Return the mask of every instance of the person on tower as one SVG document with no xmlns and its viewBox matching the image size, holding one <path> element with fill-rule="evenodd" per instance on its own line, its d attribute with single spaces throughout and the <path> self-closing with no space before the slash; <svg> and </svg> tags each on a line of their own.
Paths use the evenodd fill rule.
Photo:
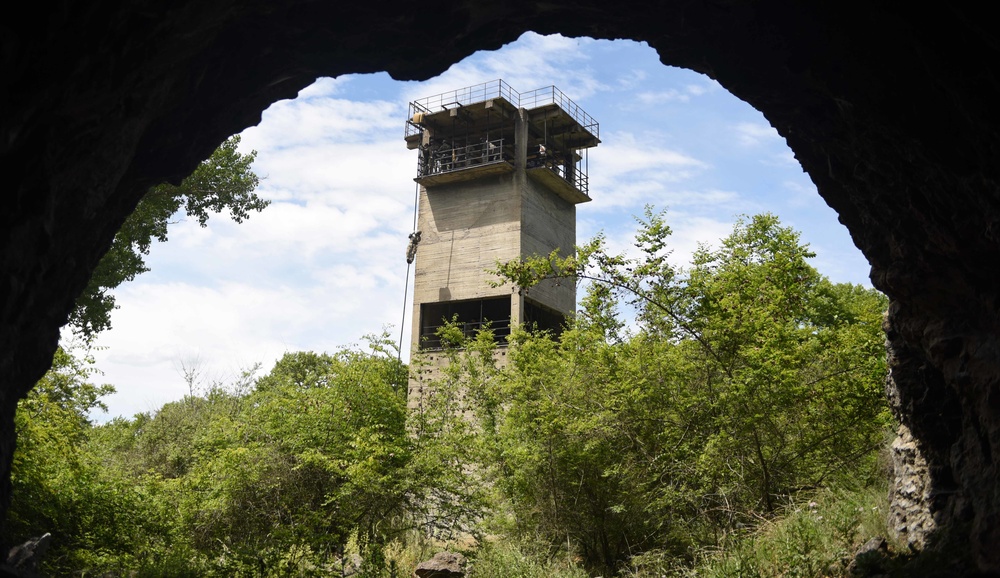
<svg viewBox="0 0 1000 578">
<path fill-rule="evenodd" d="M 421 239 L 421 231 L 418 230 L 413 232 L 408 236 L 409 242 L 406 252 L 406 258 L 407 264 L 412 264 L 415 258 L 417 247 Z"/>
</svg>

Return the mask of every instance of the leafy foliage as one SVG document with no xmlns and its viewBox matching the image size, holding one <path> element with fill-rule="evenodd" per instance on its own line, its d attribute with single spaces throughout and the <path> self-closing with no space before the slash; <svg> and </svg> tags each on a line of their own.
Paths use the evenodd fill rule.
<svg viewBox="0 0 1000 578">
<path fill-rule="evenodd" d="M 718 248 L 701 247 L 686 270 L 669 261 L 669 229 L 663 215 L 647 211 L 632 255 L 609 255 L 600 236 L 566 259 L 557 254 L 498 265 L 502 280 L 529 292 L 541 279 L 557 277 L 590 280 L 579 314 L 558 336 L 514 327 L 506 348 L 499 348 L 488 328 L 469 340 L 459 327 L 447 324 L 438 332 L 445 350 L 421 358 L 407 371 L 387 334 L 367 337 L 365 348 L 287 353 L 265 377 L 248 370 L 232 384 L 197 385 L 188 371 L 190 395 L 159 410 L 94 426 L 86 416 L 111 389 L 91 384 L 87 361 L 60 351 L 55 367 L 21 405 L 17 423 L 22 440 L 14 461 L 15 504 L 3 540 L 12 543 L 48 530 L 57 538 L 47 571 L 54 575 L 112 573 L 142 576 L 325 576 L 357 570 L 367 577 L 406 573 L 433 543 L 472 543 L 470 576 L 549 576 L 772 575 L 821 576 L 846 572 L 843 560 L 874 528 L 871 500 L 880 475 L 876 456 L 890 421 L 881 390 L 885 369 L 881 319 L 887 301 L 871 289 L 829 282 L 808 263 L 812 255 L 796 233 L 768 214 L 742 219 Z"/>
<path fill-rule="evenodd" d="M 204 228 L 211 214 L 227 210 L 238 224 L 249 217 L 251 211 L 262 211 L 270 203 L 254 194 L 260 178 L 250 168 L 256 156 L 256 151 L 243 155 L 237 151 L 241 138 L 237 135 L 229 138 L 205 161 L 179 185 L 161 184 L 150 189 L 116 235 L 112 246 L 98 264 L 85 291 L 78 299 L 69 319 L 69 323 L 76 333 L 87 338 L 111 327 L 110 315 L 115 308 L 115 300 L 110 291 L 149 270 L 144 260 L 154 241 L 166 242 L 171 218 L 183 209 L 188 217 L 195 219 Z"/>
<path fill-rule="evenodd" d="M 61 356 L 63 366 L 50 373 L 22 405 L 18 418 L 24 432 L 15 463 L 15 478 L 20 484 L 13 510 L 18 522 L 8 526 L 8 542 L 22 540 L 34 531 L 51 531 L 57 538 L 56 554 L 48 569 L 59 576 L 89 569 L 130 568 L 155 575 L 179 564 L 195 575 L 329 575 L 351 545 L 375 561 L 386 543 L 411 525 L 416 501 L 435 472 L 414 463 L 415 441 L 406 431 L 405 370 L 386 335 L 370 337 L 368 350 L 344 349 L 331 354 L 289 353 L 267 375 L 257 380 L 248 373 L 231 385 L 213 384 L 203 394 L 167 404 L 158 411 L 93 427 L 85 416 L 106 390 L 87 385 L 84 372 L 71 356 Z M 73 393 L 69 403 L 63 403 L 65 390 Z"/>
<path fill-rule="evenodd" d="M 808 577 L 851 575 L 847 567 L 855 551 L 870 537 L 881 535 L 884 531 L 884 514 L 888 506 L 886 484 L 879 483 L 868 488 L 847 490 L 821 490 L 803 493 L 799 498 L 782 506 L 782 516 L 763 523 L 752 533 L 742 533 L 729 536 L 724 548 L 701 551 L 693 568 L 680 574 L 684 576 L 702 576 L 714 578 L 753 576 L 771 576 Z M 641 561 L 651 566 L 656 563 L 652 556 Z"/>
<path fill-rule="evenodd" d="M 509 361 L 489 406 L 504 408 L 489 457 L 523 532 L 538 532 L 554 545 L 571 539 L 591 568 L 612 572 L 636 553 L 655 548 L 681 559 L 705 544 L 778 513 L 779 505 L 792 494 L 833 482 L 848 483 L 867 471 L 889 420 L 882 392 L 884 353 L 880 328 L 884 297 L 856 286 L 832 284 L 807 263 L 812 255 L 795 234 L 768 214 L 741 220 L 719 249 L 700 248 L 689 271 L 678 270 L 667 261 L 669 229 L 660 215 L 648 212 L 636 242 L 638 257 L 605 254 L 601 237 L 566 259 L 555 255 L 499 265 L 501 277 L 528 291 L 540 278 L 573 277 L 593 280 L 581 317 L 558 340 L 522 332 L 514 335 Z M 616 315 L 616 296 L 636 307 L 636 333 L 623 335 L 624 324 Z"/>
<path fill-rule="evenodd" d="M 97 563 L 111 568 L 107 552 L 126 552 L 131 556 L 140 556 L 146 546 L 144 536 L 161 532 L 158 520 L 143 503 L 140 493 L 125 481 L 104 475 L 99 466 L 90 459 L 84 447 L 92 426 L 87 416 L 92 409 L 104 408 L 100 398 L 114 391 L 110 385 L 95 385 L 90 382 L 93 372 L 89 355 L 78 356 L 59 348 L 56 353 L 53 367 L 19 405 L 16 421 L 19 442 L 12 464 L 12 479 L 15 498 L 3 529 L 2 541 L 7 544 L 18 543 L 31 536 L 51 531 L 54 538 L 52 549 L 56 552 L 50 564 L 71 566 Z"/>
</svg>

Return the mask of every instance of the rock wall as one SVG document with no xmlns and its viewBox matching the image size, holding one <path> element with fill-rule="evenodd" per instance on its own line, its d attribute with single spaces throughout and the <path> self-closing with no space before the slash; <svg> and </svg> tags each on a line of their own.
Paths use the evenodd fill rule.
<svg viewBox="0 0 1000 578">
<path fill-rule="evenodd" d="M 886 331 L 889 373 L 886 382 L 886 391 L 892 411 L 901 422 L 890 448 L 893 472 L 890 493 L 889 529 L 913 548 L 919 550 L 950 537 L 939 535 L 939 527 L 967 526 L 973 515 L 950 466 L 953 441 L 961 435 L 961 410 L 939 372 L 933 370 L 922 353 L 907 344 L 892 324 L 899 309 L 894 303 L 887 312 L 883 326 Z"/>
<path fill-rule="evenodd" d="M 0 23 L 0 161 L 6 192 L 0 216 L 0 480 L 7 480 L 14 441 L 13 414 L 16 402 L 47 369 L 68 311 L 121 223 L 150 185 L 165 180 L 178 181 L 227 136 L 259 121 L 261 110 L 277 99 L 290 98 L 317 77 L 384 70 L 401 79 L 429 78 L 475 50 L 495 48 L 527 31 L 647 41 L 666 63 L 703 72 L 763 112 L 790 146 L 872 265 L 872 282 L 892 298 L 889 322 L 896 410 L 926 459 L 935 536 L 953 534 L 972 548 L 981 568 L 1000 571 L 1000 471 L 1000 359 L 998 302 L 1000 298 L 1000 161 L 1000 40 L 989 13 L 956 6 L 778 0 L 722 0 L 717 2 L 564 0 L 492 2 L 334 2 L 318 0 L 114 1 L 95 3 L 43 0 Z M 0 485 L 0 507 L 9 500 L 10 483 Z"/>
<path fill-rule="evenodd" d="M 892 465 L 892 478 L 890 490 L 890 509 L 888 515 L 888 530 L 914 550 L 922 550 L 927 546 L 937 527 L 931 507 L 933 497 L 931 477 L 928 464 L 917 441 L 906 426 L 900 425 L 897 430 L 897 437 L 890 446 Z"/>
</svg>

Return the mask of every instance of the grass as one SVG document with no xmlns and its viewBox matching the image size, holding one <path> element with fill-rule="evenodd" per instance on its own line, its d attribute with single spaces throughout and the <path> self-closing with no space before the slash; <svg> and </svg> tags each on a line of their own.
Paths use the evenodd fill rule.
<svg viewBox="0 0 1000 578">
<path fill-rule="evenodd" d="M 675 558 L 653 551 L 634 557 L 628 567 L 620 570 L 616 578 L 836 578 L 852 576 L 849 566 L 858 548 L 872 537 L 886 535 L 885 519 L 888 506 L 887 491 L 883 484 L 851 491 L 825 489 L 802 495 L 787 505 L 782 516 L 762 523 L 752 530 L 732 535 L 719 547 L 707 548 L 697 553 L 694 566 L 687 566 Z M 469 561 L 467 578 L 587 578 L 590 574 L 563 555 L 555 555 L 542 546 L 494 539 L 463 552 Z M 890 554 L 870 561 L 868 571 L 902 576 L 910 561 L 908 555 Z M 400 563 L 400 576 L 409 576 L 419 559 L 428 559 L 436 549 L 412 544 L 399 552 L 419 549 L 419 553 L 407 554 L 407 564 Z"/>
<path fill-rule="evenodd" d="M 888 506 L 887 490 L 880 485 L 852 491 L 823 490 L 804 495 L 788 505 L 783 516 L 763 523 L 751 532 L 731 536 L 723 548 L 702 551 L 693 569 L 686 570 L 682 575 L 703 578 L 752 578 L 757 577 L 818 578 L 851 576 L 848 568 L 858 548 L 871 538 L 886 535 L 885 518 Z"/>
<path fill-rule="evenodd" d="M 504 538 L 489 539 L 482 542 L 442 543 L 430 541 L 412 532 L 404 542 L 396 541 L 385 548 L 386 562 L 395 564 L 397 577 L 413 577 L 416 566 L 421 562 L 430 559 L 437 551 L 448 550 L 460 552 L 466 557 L 466 578 L 589 578 L 588 573 L 564 556 L 554 556 L 543 548 L 515 540 Z"/>
<path fill-rule="evenodd" d="M 695 553 L 693 566 L 664 552 L 652 551 L 633 557 L 628 566 L 609 578 L 839 578 L 870 576 L 939 578 L 956 574 L 955 557 L 932 554 L 913 554 L 890 542 L 888 551 L 861 561 L 856 575 L 851 573 L 850 566 L 859 547 L 871 538 L 886 535 L 887 489 L 882 485 L 852 490 L 826 489 L 800 495 L 786 506 L 781 516 L 764 522 L 752 529 L 730 535 L 720 546 L 703 549 Z M 459 551 L 466 557 L 466 578 L 594 578 L 564 550 L 554 551 L 547 545 L 524 539 L 497 537 L 481 541 L 441 542 L 428 539 L 416 531 L 387 545 L 383 550 L 385 567 L 364 574 L 373 578 L 398 578 L 412 576 L 417 565 L 442 550 Z M 300 570 L 288 572 L 289 576 L 314 575 Z M 181 576 L 190 575 L 182 572 L 167 574 Z"/>
</svg>

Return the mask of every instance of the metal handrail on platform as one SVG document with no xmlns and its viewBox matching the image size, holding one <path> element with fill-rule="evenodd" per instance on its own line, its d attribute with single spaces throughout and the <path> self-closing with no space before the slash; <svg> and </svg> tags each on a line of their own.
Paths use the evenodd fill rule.
<svg viewBox="0 0 1000 578">
<path fill-rule="evenodd" d="M 474 339 L 479 331 L 487 330 L 492 331 L 497 344 L 506 344 L 511 333 L 511 325 L 509 320 L 502 321 L 487 321 L 459 322 L 456 327 L 461 330 L 464 338 Z M 421 349 L 442 349 L 442 338 L 436 334 L 443 325 L 425 327 L 421 333 Z"/>
<path fill-rule="evenodd" d="M 491 81 L 415 100 L 409 103 L 409 114 L 405 128 L 405 137 L 419 134 L 422 129 L 412 120 L 419 114 L 431 114 L 457 106 L 464 106 L 496 98 L 502 98 L 519 108 L 533 109 L 550 104 L 556 104 L 595 137 L 599 138 L 599 123 L 559 89 L 553 85 L 522 93 L 518 92 L 501 79 Z"/>
<path fill-rule="evenodd" d="M 504 80 L 496 80 L 451 91 L 412 101 L 411 106 L 417 107 L 413 112 L 424 112 L 428 114 L 448 109 L 454 106 L 464 106 L 498 97 L 504 98 L 513 104 L 517 105 L 519 101 L 519 93 L 512 88 Z"/>
<path fill-rule="evenodd" d="M 444 146 L 434 150 L 426 149 L 427 154 L 420 157 L 418 161 L 418 178 L 466 168 L 475 165 L 483 165 L 500 162 L 509 161 L 511 156 L 504 151 L 504 139 L 487 140 L 464 146 Z"/>
<path fill-rule="evenodd" d="M 529 110 L 550 104 L 555 104 L 570 115 L 573 119 L 597 138 L 599 138 L 599 123 L 559 89 L 553 85 L 519 94 L 518 106 Z"/>
<path fill-rule="evenodd" d="M 582 170 L 579 166 L 572 166 L 568 167 L 551 159 L 544 160 L 536 158 L 534 159 L 529 159 L 526 168 L 531 169 L 544 167 L 553 172 L 562 179 L 585 195 L 589 197 L 589 178 L 586 172 Z"/>
<path fill-rule="evenodd" d="M 422 128 L 412 120 L 419 114 L 428 115 L 458 106 L 464 106 L 496 98 L 503 98 L 518 107 L 519 94 L 502 79 L 491 81 L 415 100 L 409 103 L 409 116 L 406 124 L 405 135 L 407 137 L 419 134 Z"/>
</svg>

